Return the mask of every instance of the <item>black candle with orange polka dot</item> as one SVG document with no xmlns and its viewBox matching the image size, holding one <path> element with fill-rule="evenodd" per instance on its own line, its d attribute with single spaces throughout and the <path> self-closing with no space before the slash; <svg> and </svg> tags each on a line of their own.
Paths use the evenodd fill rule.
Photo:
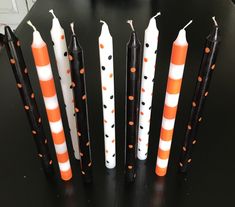
<svg viewBox="0 0 235 207">
<path fill-rule="evenodd" d="M 131 25 L 133 31 L 131 33 L 130 39 L 127 45 L 127 56 L 126 89 L 126 132 L 125 136 L 126 140 L 126 168 L 125 166 L 126 174 L 126 181 L 131 182 L 135 180 L 136 174 L 136 144 L 138 133 L 138 127 L 139 117 L 138 112 L 139 104 L 140 88 L 141 66 L 141 44 L 138 39 L 136 32 L 134 30 L 131 19 L 127 22 Z"/>
<path fill-rule="evenodd" d="M 192 154 L 193 148 L 197 141 L 197 134 L 198 128 L 203 119 L 202 114 L 204 105 L 209 93 L 208 91 L 212 76 L 215 70 L 215 66 L 220 40 L 219 33 L 219 29 L 214 17 L 213 18 L 214 22 L 215 26 L 214 26 L 213 30 L 206 39 L 205 47 L 204 47 L 202 60 L 201 64 L 194 94 L 192 102 L 192 106 L 188 123 L 185 136 L 179 165 L 180 165 L 180 172 L 186 172 L 192 161 Z"/>
<path fill-rule="evenodd" d="M 9 59 L 16 81 L 16 85 L 19 91 L 22 100 L 24 105 L 24 109 L 27 115 L 27 117 L 31 127 L 33 137 L 37 147 L 38 155 L 39 159 L 41 160 L 44 171 L 48 174 L 51 174 L 53 171 L 52 161 L 50 155 L 46 136 L 45 135 L 42 124 L 42 120 L 40 115 L 38 109 L 35 99 L 35 95 L 34 95 L 28 74 L 28 72 L 23 56 L 20 45 L 20 41 L 18 39 L 11 30 L 9 26 L 5 26 L 5 45 L 6 49 Z"/>
<path fill-rule="evenodd" d="M 92 182 L 92 163 L 90 150 L 89 127 L 88 119 L 87 102 L 86 92 L 85 77 L 85 73 L 83 57 L 83 51 L 74 32 L 73 22 L 71 28 L 73 32 L 70 42 L 69 49 L 69 57 L 71 68 L 71 74 L 72 82 L 71 86 L 73 90 L 74 95 L 74 99 L 75 113 L 77 124 L 77 132 L 79 139 L 80 156 L 81 158 L 80 162 L 81 166 L 81 173 L 83 178 L 85 182 Z"/>
</svg>

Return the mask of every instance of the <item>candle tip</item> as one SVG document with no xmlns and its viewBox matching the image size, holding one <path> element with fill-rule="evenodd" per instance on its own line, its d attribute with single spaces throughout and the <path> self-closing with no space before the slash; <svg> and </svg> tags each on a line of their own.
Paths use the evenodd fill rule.
<svg viewBox="0 0 235 207">
<path fill-rule="evenodd" d="M 106 24 L 106 22 L 102 20 L 100 20 L 100 23 Z"/>
<path fill-rule="evenodd" d="M 215 18 L 215 16 L 213 16 L 212 19 L 213 20 L 216 27 L 218 27 L 218 24 Z"/>
<path fill-rule="evenodd" d="M 51 13 L 52 14 L 55 19 L 56 17 L 54 13 L 54 10 L 52 9 L 48 11 L 50 12 L 48 13 Z"/>
<path fill-rule="evenodd" d="M 72 34 L 75 35 L 74 26 L 74 22 L 70 23 L 71 31 L 72 29 Z"/>
<path fill-rule="evenodd" d="M 34 31 L 37 31 L 36 27 L 34 26 L 30 20 L 29 21 L 28 19 L 27 24 L 32 27 Z"/>
<path fill-rule="evenodd" d="M 183 30 L 187 28 L 193 21 L 194 20 L 190 20 L 183 28 Z"/>
<path fill-rule="evenodd" d="M 158 12 L 157 14 L 152 17 L 155 18 L 156 18 L 156 17 L 161 15 L 161 12 Z"/>
<path fill-rule="evenodd" d="M 130 26 L 132 30 L 133 31 L 134 31 L 133 22 L 133 20 L 127 20 L 127 22 Z"/>
</svg>

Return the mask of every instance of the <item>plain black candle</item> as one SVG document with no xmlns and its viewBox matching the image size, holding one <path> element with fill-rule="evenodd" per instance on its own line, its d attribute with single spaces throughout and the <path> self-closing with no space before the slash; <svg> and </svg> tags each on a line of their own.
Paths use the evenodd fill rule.
<svg viewBox="0 0 235 207">
<path fill-rule="evenodd" d="M 39 113 L 35 98 L 34 92 L 33 92 L 28 73 L 21 49 L 20 45 L 20 41 L 18 39 L 12 31 L 9 26 L 5 26 L 5 46 L 9 59 L 16 81 L 19 92 L 24 105 L 24 109 L 27 115 L 28 120 L 30 124 L 35 143 L 37 147 L 38 155 L 42 163 L 44 169 L 47 174 L 51 174 L 53 171 L 52 161 L 50 155 L 46 136 L 43 129 L 41 117 Z"/>
<path fill-rule="evenodd" d="M 77 131 L 79 139 L 79 144 L 81 160 L 80 162 L 81 164 L 82 175 L 85 182 L 92 182 L 92 164 L 90 148 L 89 129 L 88 117 L 87 104 L 86 87 L 85 82 L 85 73 L 83 57 L 83 51 L 74 32 L 73 24 L 72 22 L 71 26 L 73 33 L 70 41 L 69 50 L 68 48 L 71 68 L 71 74 L 72 82 L 71 86 L 73 90 L 74 98 L 75 111 L 77 126 Z"/>
<path fill-rule="evenodd" d="M 212 76 L 215 70 L 216 64 L 215 66 L 219 45 L 220 41 L 219 32 L 219 28 L 213 16 L 214 23 L 214 27 L 211 33 L 207 36 L 205 46 L 203 50 L 203 55 L 198 76 L 195 90 L 192 102 L 192 106 L 188 123 L 184 140 L 180 161 L 180 172 L 186 172 L 192 161 L 192 154 L 193 148 L 197 141 L 197 133 L 199 125 L 202 121 L 202 114 L 204 105 L 209 93 L 208 91 Z"/>
<path fill-rule="evenodd" d="M 136 174 L 136 154 L 137 146 L 136 146 L 138 134 L 139 110 L 140 83 L 141 71 L 141 44 L 138 39 L 136 32 L 133 27 L 131 20 L 127 22 L 131 25 L 132 30 L 129 41 L 127 44 L 127 56 L 126 79 L 126 120 L 125 124 L 126 129 L 125 133 L 126 143 L 126 164 L 125 169 L 126 179 L 129 183 L 135 180 Z"/>
</svg>

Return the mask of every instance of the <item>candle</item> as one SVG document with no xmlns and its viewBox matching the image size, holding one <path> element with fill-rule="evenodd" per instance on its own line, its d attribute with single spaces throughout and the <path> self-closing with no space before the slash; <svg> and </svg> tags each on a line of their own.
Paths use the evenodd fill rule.
<svg viewBox="0 0 235 207">
<path fill-rule="evenodd" d="M 132 31 L 131 33 L 129 42 L 127 44 L 127 60 L 126 83 L 126 132 L 125 136 L 126 140 L 126 181 L 131 182 L 135 180 L 136 174 L 136 142 L 138 134 L 138 115 L 139 99 L 140 87 L 141 65 L 141 44 L 138 39 L 137 34 L 133 27 L 132 20 L 128 20 L 127 23 L 129 23 L 131 27 Z"/>
<path fill-rule="evenodd" d="M 92 164 L 90 148 L 90 142 L 89 125 L 88 121 L 87 100 L 86 92 L 85 77 L 85 72 L 83 58 L 83 51 L 79 43 L 74 31 L 74 25 L 75 24 L 71 23 L 72 36 L 70 41 L 69 48 L 69 56 L 71 68 L 72 85 L 74 96 L 74 102 L 76 115 L 77 125 L 77 133 L 79 137 L 80 154 L 81 160 L 80 162 L 81 166 L 81 171 L 85 182 L 91 182 L 92 178 Z"/>
<path fill-rule="evenodd" d="M 58 19 L 55 15 L 53 11 L 53 10 L 48 11 L 53 15 L 52 27 L 50 32 L 53 43 L 54 52 L 56 60 L 58 70 L 60 78 L 61 87 L 64 100 L 68 123 L 69 125 L 71 138 L 74 151 L 75 158 L 78 159 L 81 157 L 79 155 L 78 138 L 76 130 L 76 121 L 74 115 L 75 111 L 74 110 L 73 97 L 73 93 L 71 87 L 70 89 L 71 83 L 71 72 L 69 63 L 67 47 L 65 35 L 63 28 L 62 28 Z"/>
<path fill-rule="evenodd" d="M 56 153 L 60 171 L 61 177 L 64 180 L 70 180 L 72 177 L 72 173 L 70 163 L 64 131 L 61 116 L 59 105 L 56 92 L 55 85 L 52 72 L 47 46 L 43 40 L 40 34 L 32 24 L 29 20 L 27 23 L 32 27 L 34 31 L 33 34 L 32 51 L 36 67 L 42 93 L 45 105 L 51 131 Z"/>
<path fill-rule="evenodd" d="M 101 79 L 102 89 L 103 112 L 104 126 L 104 132 L 105 154 L 105 166 L 110 169 L 116 167 L 115 136 L 115 118 L 114 85 L 114 81 L 113 58 L 113 44 L 112 37 L 110 34 L 108 26 L 104 21 L 99 21 L 103 23 L 101 33 L 99 37 L 99 44 L 100 66 Z"/>
<path fill-rule="evenodd" d="M 209 86 L 211 81 L 212 75 L 214 73 L 216 60 L 220 41 L 219 32 L 219 28 L 217 22 L 213 16 L 214 23 L 214 27 L 212 31 L 206 39 L 205 47 L 204 47 L 202 60 L 198 76 L 195 90 L 192 102 L 192 106 L 187 127 L 183 145 L 182 150 L 180 161 L 180 168 L 181 172 L 186 172 L 192 161 L 192 152 L 193 148 L 196 143 L 197 139 L 197 132 L 199 125 L 202 121 L 202 113 L 205 102 L 208 95 Z"/>
<path fill-rule="evenodd" d="M 9 26 L 5 26 L 5 46 L 8 56 L 16 81 L 16 85 L 19 91 L 24 107 L 24 109 L 27 115 L 28 121 L 30 125 L 33 137 L 37 148 L 38 156 L 41 161 L 43 168 L 48 175 L 53 172 L 52 160 L 49 152 L 48 143 L 47 139 L 45 135 L 42 123 L 41 115 L 39 113 L 37 105 L 35 100 L 35 96 L 29 79 L 28 72 L 22 52 L 19 39 L 13 33 Z"/>
<path fill-rule="evenodd" d="M 140 94 L 139 126 L 142 126 L 138 130 L 138 148 L 137 155 L 138 159 L 143 160 L 147 159 L 148 146 L 149 138 L 150 122 L 151 116 L 152 96 L 154 83 L 155 69 L 157 52 L 159 31 L 157 29 L 155 17 L 159 16 L 160 12 L 154 16 L 150 19 L 149 24 L 145 32 L 143 58 L 142 74 L 141 83 L 141 88 L 145 91 Z"/>
<path fill-rule="evenodd" d="M 170 152 L 171 144 L 172 140 L 175 121 L 177 110 L 178 103 L 181 87 L 182 80 L 184 71 L 184 67 L 186 60 L 188 45 L 186 38 L 186 33 L 185 28 L 192 23 L 192 19 L 184 28 L 180 30 L 178 36 L 174 42 L 172 48 L 171 61 L 169 70 L 167 86 L 165 100 L 160 136 L 158 151 L 156 167 L 155 171 L 158 176 L 163 176 L 166 174 Z"/>
</svg>

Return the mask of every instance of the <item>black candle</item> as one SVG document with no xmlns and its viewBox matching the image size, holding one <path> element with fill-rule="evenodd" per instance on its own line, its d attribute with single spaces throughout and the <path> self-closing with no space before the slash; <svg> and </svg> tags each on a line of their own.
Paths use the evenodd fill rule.
<svg viewBox="0 0 235 207">
<path fill-rule="evenodd" d="M 83 51 L 74 32 L 73 24 L 72 22 L 71 27 L 73 34 L 70 41 L 69 50 L 69 56 L 71 67 L 71 74 L 72 82 L 71 87 L 73 88 L 74 98 L 75 112 L 77 124 L 77 131 L 79 139 L 80 155 L 81 159 L 80 163 L 81 163 L 82 176 L 83 176 L 85 182 L 91 182 L 92 178 L 92 164 L 90 148 L 89 129 L 88 117 L 87 104 L 86 90 L 85 79 L 85 72 L 83 60 Z"/>
<path fill-rule="evenodd" d="M 5 45 L 6 49 L 9 59 L 16 81 L 18 89 L 20 93 L 21 98 L 23 102 L 25 112 L 26 112 L 28 120 L 30 124 L 35 143 L 37 147 L 38 155 L 42 163 L 44 169 L 46 173 L 52 173 L 53 169 L 51 157 L 49 151 L 47 140 L 43 129 L 41 117 L 39 113 L 35 98 L 34 92 L 33 92 L 28 73 L 21 49 L 20 42 L 17 38 L 12 31 L 9 26 L 5 26 Z"/>
<path fill-rule="evenodd" d="M 211 79 L 215 69 L 215 65 L 218 51 L 220 41 L 219 32 L 219 28 L 213 16 L 214 24 L 215 24 L 213 29 L 206 39 L 205 48 L 204 46 L 203 55 L 198 76 L 195 90 L 192 102 L 192 106 L 188 123 L 184 140 L 180 161 L 180 168 L 181 172 L 186 172 L 188 168 L 192 161 L 192 153 L 193 147 L 196 143 L 197 139 L 197 132 L 200 122 L 202 122 L 202 113 L 205 102 L 208 95 L 209 86 L 211 81 Z"/>
<path fill-rule="evenodd" d="M 127 51 L 126 86 L 126 123 L 125 121 L 126 127 L 126 132 L 125 136 L 126 140 L 126 168 L 125 166 L 126 174 L 126 181 L 130 182 L 134 181 L 136 174 L 136 144 L 138 133 L 138 127 L 139 115 L 138 111 L 139 105 L 140 85 L 141 69 L 141 44 L 138 39 L 136 32 L 133 27 L 132 20 L 127 21 L 131 26 L 132 30 L 129 42 L 127 44 Z"/>
</svg>

